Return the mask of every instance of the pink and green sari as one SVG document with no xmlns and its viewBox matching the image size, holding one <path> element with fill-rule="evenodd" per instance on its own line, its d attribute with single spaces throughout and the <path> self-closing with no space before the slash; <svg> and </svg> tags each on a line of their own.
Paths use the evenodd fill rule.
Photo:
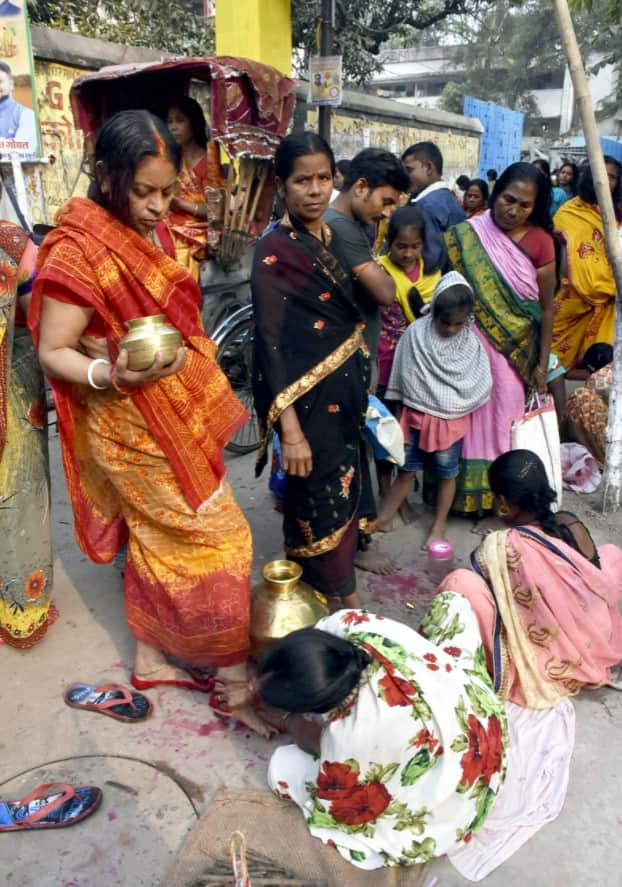
<svg viewBox="0 0 622 887">
<path fill-rule="evenodd" d="M 475 292 L 475 331 L 481 340 L 490 360 L 493 379 L 491 399 L 472 414 L 471 429 L 463 441 L 461 465 L 453 511 L 469 517 L 493 510 L 493 498 L 488 483 L 488 468 L 493 460 L 511 448 L 511 425 L 524 415 L 525 386 L 538 360 L 540 315 L 536 269 L 529 258 L 493 221 L 491 213 L 487 211 L 449 230 L 445 236 L 449 258 L 453 267 L 465 276 Z"/>
<path fill-rule="evenodd" d="M 501 697 L 528 708 L 539 709 L 552 708 L 565 697 L 575 695 L 584 687 L 598 687 L 611 682 L 611 667 L 622 661 L 622 617 L 618 608 L 622 593 L 622 550 L 614 545 L 605 545 L 598 548 L 600 568 L 562 541 L 530 526 L 490 533 L 472 555 L 473 571 L 460 568 L 447 576 L 438 591 L 459 593 L 468 599 L 476 613 L 484 645 L 489 672 L 493 675 L 495 689 Z"/>
</svg>

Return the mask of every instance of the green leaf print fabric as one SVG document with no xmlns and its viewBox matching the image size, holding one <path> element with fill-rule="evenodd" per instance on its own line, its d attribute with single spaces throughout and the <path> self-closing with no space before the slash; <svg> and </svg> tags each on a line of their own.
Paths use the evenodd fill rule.
<svg viewBox="0 0 622 887">
<path fill-rule="evenodd" d="M 483 824 L 504 780 L 508 731 L 503 705 L 494 692 L 487 673 L 476 617 L 468 601 L 459 595 L 447 593 L 436 596 L 423 622 L 427 638 L 403 624 L 360 610 L 341 611 L 319 621 L 317 628 L 362 646 L 373 659 L 363 674 L 354 704 L 334 717 L 328 715 L 322 734 L 319 760 L 293 745 L 278 748 L 270 763 L 269 782 L 274 792 L 300 806 L 312 835 L 333 846 L 354 865 L 364 869 L 423 863 L 470 841 L 472 833 Z"/>
</svg>

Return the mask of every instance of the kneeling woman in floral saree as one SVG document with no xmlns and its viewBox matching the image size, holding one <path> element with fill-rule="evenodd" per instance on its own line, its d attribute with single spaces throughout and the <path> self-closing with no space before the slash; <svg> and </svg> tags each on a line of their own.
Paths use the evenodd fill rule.
<svg viewBox="0 0 622 887">
<path fill-rule="evenodd" d="M 403 624 L 359 610 L 342 610 L 319 621 L 315 628 L 292 633 L 269 650 L 259 664 L 257 691 L 262 701 L 273 707 L 264 715 L 288 731 L 296 743 L 278 748 L 271 758 L 268 779 L 274 793 L 299 805 L 312 835 L 333 846 L 353 865 L 368 870 L 388 866 L 412 866 L 464 846 L 486 819 L 505 777 L 507 737 L 505 708 L 493 691 L 486 669 L 477 622 L 471 606 L 461 596 L 447 594 L 424 624 L 428 639 Z"/>
<path fill-rule="evenodd" d="M 555 498 L 541 460 L 528 450 L 516 450 L 503 455 L 492 464 L 489 475 L 498 513 L 512 528 L 490 533 L 472 555 L 473 572 L 463 569 L 450 573 L 441 586 L 441 591 L 463 594 L 477 614 L 490 672 L 501 697 L 532 709 L 553 708 L 565 697 L 577 694 L 584 686 L 597 687 L 612 682 L 611 668 L 622 660 L 622 617 L 617 606 L 622 596 L 622 550 L 613 544 L 596 548 L 586 527 L 572 514 L 565 512 L 554 514 L 549 508 Z"/>
<path fill-rule="evenodd" d="M 139 690 L 163 683 L 207 691 L 210 687 L 167 662 L 168 654 L 190 665 L 220 667 L 223 677 L 243 677 L 249 642 L 249 590 L 251 543 L 249 528 L 226 481 L 222 447 L 247 416 L 215 362 L 215 346 L 203 333 L 200 321 L 200 290 L 190 274 L 163 251 L 158 233 L 175 191 L 180 164 L 179 148 L 162 122 L 145 111 L 124 111 L 111 118 L 100 131 L 95 148 L 95 174 L 90 199 L 72 198 L 60 213 L 60 226 L 48 235 L 39 253 L 40 268 L 29 315 L 42 366 L 52 382 L 60 430 L 64 464 L 74 513 L 77 539 L 82 551 L 97 563 L 110 562 L 129 537 L 124 579 L 126 617 L 138 644 L 132 681 Z M 151 368 L 138 372 L 128 370 L 128 353 L 118 348 L 130 318 L 161 314 L 182 333 L 184 346 L 167 366 L 158 353 Z M 240 717 L 258 727 L 256 714 L 242 711 Z"/>
<path fill-rule="evenodd" d="M 333 188 L 334 158 L 329 145 L 311 131 L 286 137 L 276 151 L 275 164 L 278 188 L 287 210 L 279 226 L 257 244 L 251 282 L 255 315 L 254 396 L 264 436 L 256 471 L 262 471 L 273 428 L 280 433 L 283 469 L 287 474 L 283 506 L 286 555 L 302 565 L 305 580 L 330 599 L 332 606 L 357 606 L 354 563 L 358 537 L 358 513 L 363 471 L 369 470 L 361 442 L 369 380 L 369 354 L 362 338 L 363 323 L 354 301 L 351 278 L 331 252 L 337 237 L 322 220 Z"/>
</svg>

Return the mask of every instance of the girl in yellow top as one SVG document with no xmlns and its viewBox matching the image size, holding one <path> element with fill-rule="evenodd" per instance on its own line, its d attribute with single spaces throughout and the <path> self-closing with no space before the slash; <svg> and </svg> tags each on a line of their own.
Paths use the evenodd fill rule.
<svg viewBox="0 0 622 887">
<path fill-rule="evenodd" d="M 426 240 L 426 222 L 422 211 L 413 204 L 398 208 L 391 216 L 387 230 L 387 253 L 378 259 L 395 281 L 396 295 L 393 304 L 381 308 L 381 329 L 379 341 L 379 379 L 376 393 L 383 401 L 389 380 L 398 342 L 409 325 L 420 313 L 421 308 L 431 300 L 436 283 L 441 279 L 440 269 L 426 267 L 422 254 Z M 386 496 L 391 486 L 393 465 L 387 461 L 376 461 L 380 497 Z M 410 522 L 411 516 L 406 502 L 399 509 L 403 522 Z M 387 403 L 388 408 L 395 412 L 396 404 Z"/>
<path fill-rule="evenodd" d="M 387 253 L 378 259 L 394 280 L 396 285 L 396 298 L 391 305 L 383 307 L 381 312 L 382 326 L 379 343 L 379 373 L 378 396 L 383 397 L 388 383 L 397 344 L 408 326 L 418 316 L 423 305 L 430 301 L 436 284 L 441 276 L 439 268 L 426 268 L 422 255 L 426 234 L 426 227 L 424 215 L 415 205 L 407 205 L 396 210 L 389 221 L 387 232 Z"/>
</svg>

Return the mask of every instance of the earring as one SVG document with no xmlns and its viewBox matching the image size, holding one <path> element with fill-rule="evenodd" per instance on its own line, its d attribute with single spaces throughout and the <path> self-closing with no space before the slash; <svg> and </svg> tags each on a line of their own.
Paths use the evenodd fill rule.
<svg viewBox="0 0 622 887">
<path fill-rule="evenodd" d="M 505 518 L 509 517 L 511 512 L 509 507 L 506 505 L 499 505 L 497 508 L 497 515 L 501 518 Z"/>
</svg>

